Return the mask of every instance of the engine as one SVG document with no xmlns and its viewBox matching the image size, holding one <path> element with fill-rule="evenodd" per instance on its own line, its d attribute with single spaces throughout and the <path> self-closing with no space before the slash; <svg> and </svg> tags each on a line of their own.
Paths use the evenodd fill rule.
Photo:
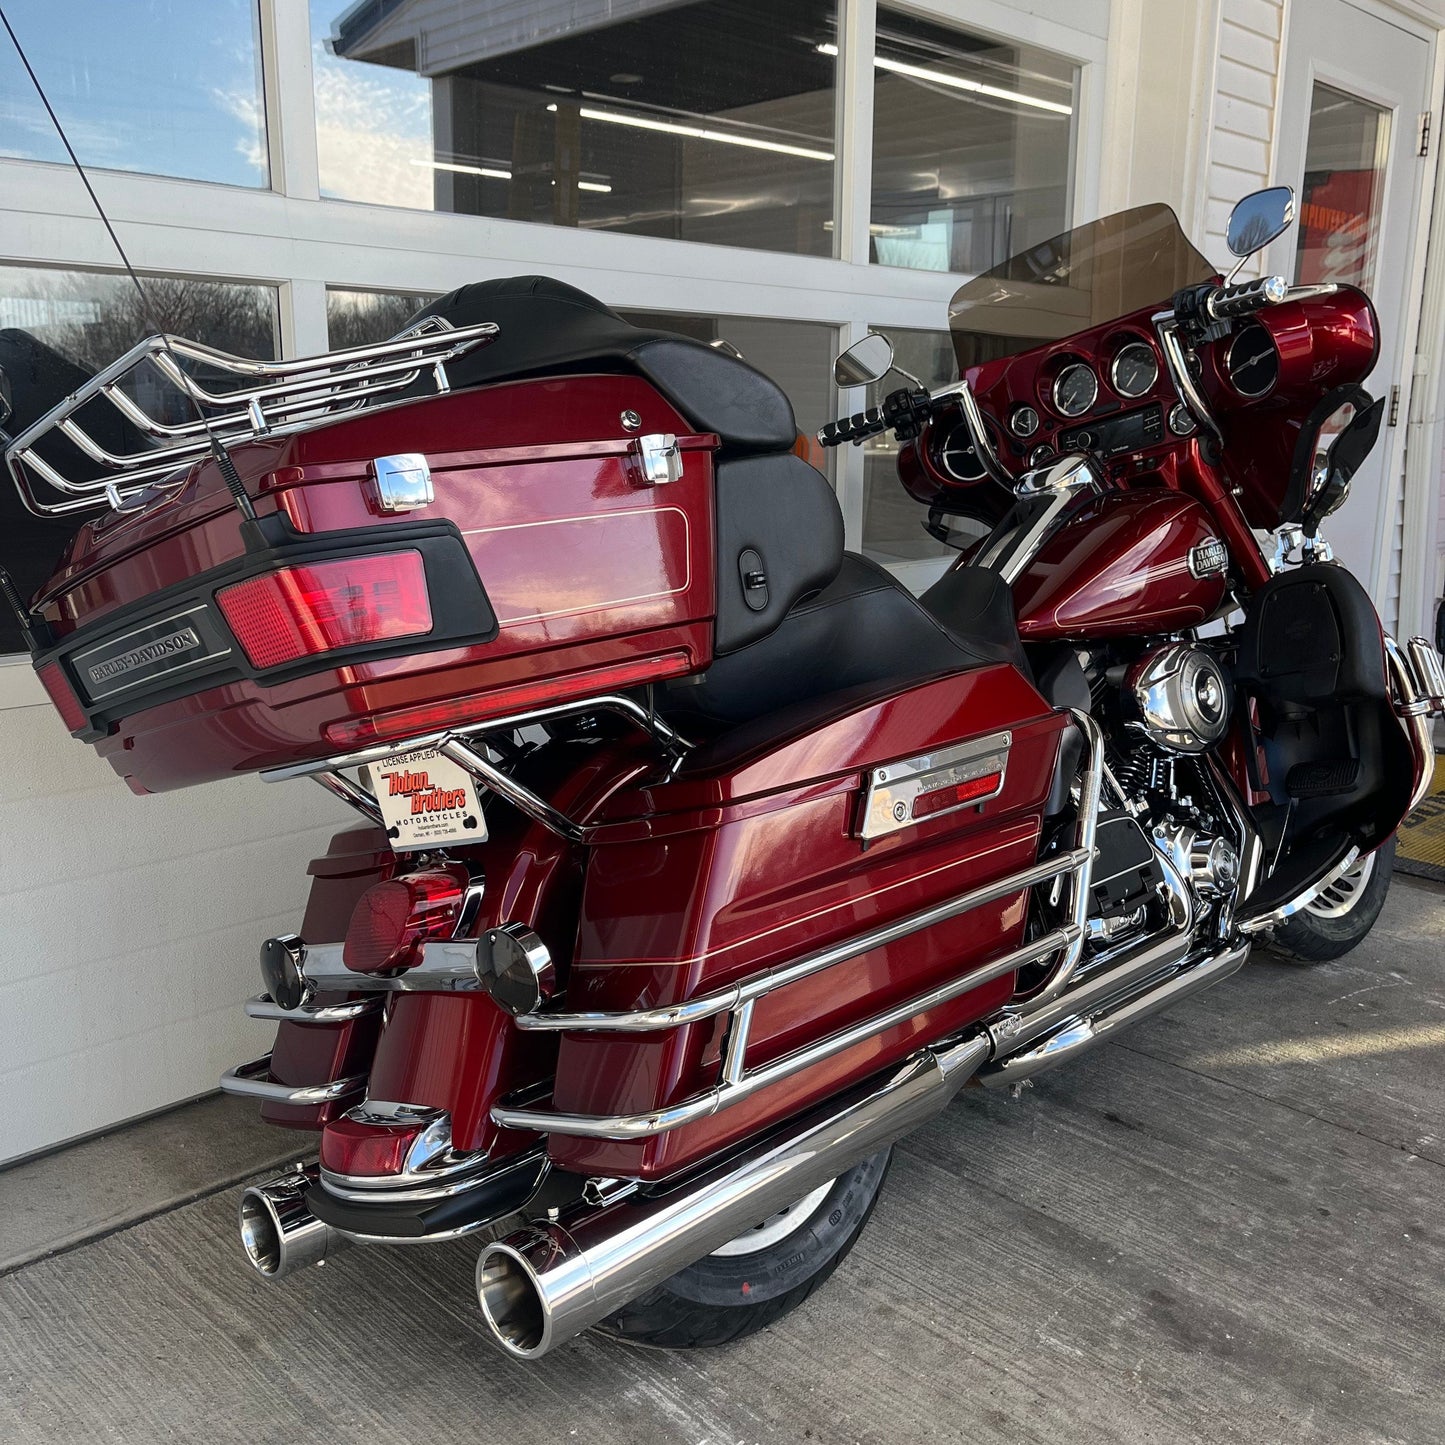
<svg viewBox="0 0 1445 1445">
<path fill-rule="evenodd" d="M 1089 936 L 1094 949 L 1205 918 L 1230 904 L 1240 879 L 1240 847 L 1232 815 L 1208 752 L 1228 734 L 1234 703 L 1233 681 L 1224 660 L 1207 644 L 1175 640 L 1130 653 L 1111 649 L 1082 657 L 1096 714 L 1109 738 L 1104 812 L 1100 821 Z"/>
</svg>

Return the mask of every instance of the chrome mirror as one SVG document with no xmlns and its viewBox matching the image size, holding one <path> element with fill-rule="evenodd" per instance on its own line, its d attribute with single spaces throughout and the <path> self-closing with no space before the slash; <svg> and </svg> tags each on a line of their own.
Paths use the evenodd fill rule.
<svg viewBox="0 0 1445 1445">
<path fill-rule="evenodd" d="M 1293 189 L 1288 186 L 1277 186 L 1252 193 L 1239 201 L 1234 208 L 1229 219 L 1226 236 L 1227 247 L 1235 257 L 1244 258 L 1256 253 L 1286 231 L 1295 219 L 1295 198 Z"/>
<path fill-rule="evenodd" d="M 835 361 L 834 378 L 837 385 L 845 387 L 865 385 L 878 380 L 887 374 L 893 365 L 893 347 L 888 338 L 880 333 L 870 333 L 840 354 Z"/>
</svg>

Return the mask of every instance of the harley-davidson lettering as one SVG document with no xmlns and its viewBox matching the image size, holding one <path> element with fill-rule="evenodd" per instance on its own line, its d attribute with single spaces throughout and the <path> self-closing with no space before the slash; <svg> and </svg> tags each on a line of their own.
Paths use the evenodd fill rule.
<svg viewBox="0 0 1445 1445">
<path fill-rule="evenodd" d="M 1192 576 L 1198 579 L 1224 572 L 1228 565 L 1228 552 L 1222 540 L 1217 537 L 1209 537 L 1192 548 L 1189 554 L 1189 569 Z"/>
<path fill-rule="evenodd" d="M 192 628 L 185 627 L 155 641 L 131 649 L 124 653 L 88 667 L 87 672 L 92 684 L 98 685 L 175 655 L 200 648 L 203 642 Z"/>
</svg>

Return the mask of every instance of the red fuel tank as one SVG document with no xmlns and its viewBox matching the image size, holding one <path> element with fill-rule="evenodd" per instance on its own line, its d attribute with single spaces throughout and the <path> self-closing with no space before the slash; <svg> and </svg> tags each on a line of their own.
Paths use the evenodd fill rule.
<svg viewBox="0 0 1445 1445">
<path fill-rule="evenodd" d="M 1121 636 L 1165 632 L 1200 625 L 1214 613 L 1224 597 L 1228 548 L 1205 509 L 1193 499 L 1172 491 L 1114 492 L 1091 502 L 1045 544 L 1013 587 L 1021 637 L 1030 641 Z"/>
</svg>

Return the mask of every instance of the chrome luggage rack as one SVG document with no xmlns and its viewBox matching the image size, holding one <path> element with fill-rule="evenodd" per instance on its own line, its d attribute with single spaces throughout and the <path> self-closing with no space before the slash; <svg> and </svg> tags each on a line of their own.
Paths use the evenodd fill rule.
<svg viewBox="0 0 1445 1445">
<path fill-rule="evenodd" d="M 177 336 L 153 334 L 105 368 L 5 445 L 5 463 L 27 509 L 40 516 L 104 508 L 121 509 L 132 497 L 183 484 L 191 464 L 209 453 L 212 435 L 228 445 L 317 426 L 382 397 L 395 397 L 425 375 L 438 395 L 450 390 L 445 364 L 495 338 L 500 329 L 491 322 L 456 329 L 440 317 L 429 317 L 384 342 L 285 361 L 267 362 L 241 358 Z M 191 420 L 171 423 L 149 410 L 136 398 L 152 388 L 135 384 L 147 368 L 187 399 Z M 150 444 L 134 452 L 111 452 L 97 441 L 80 416 L 89 407 L 91 429 L 102 415 L 111 423 L 118 417 Z M 65 440 L 99 468 L 95 477 L 68 476 L 36 449 L 48 438 Z M 41 495 L 37 482 L 59 497 Z"/>
</svg>

